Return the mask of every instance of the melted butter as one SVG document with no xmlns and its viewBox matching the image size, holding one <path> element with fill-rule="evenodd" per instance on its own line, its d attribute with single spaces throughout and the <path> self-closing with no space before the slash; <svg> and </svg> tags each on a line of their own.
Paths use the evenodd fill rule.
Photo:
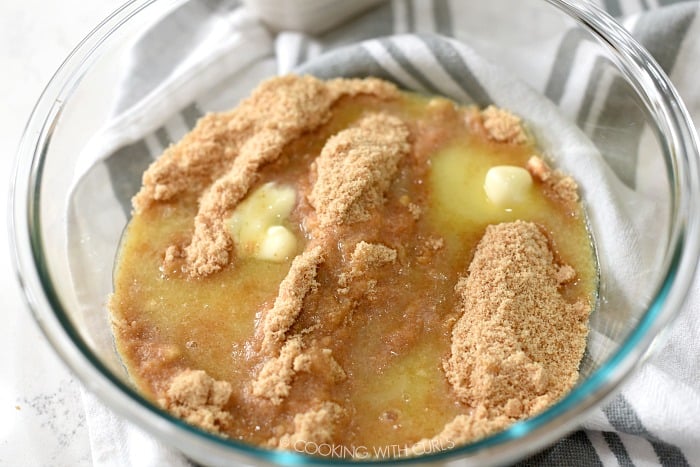
<svg viewBox="0 0 700 467">
<path fill-rule="evenodd" d="M 169 245 L 180 240 L 192 225 L 194 213 L 191 206 L 184 202 L 174 206 L 155 206 L 147 212 L 133 218 L 127 229 L 116 273 L 114 295 L 118 302 L 118 307 L 112 306 L 113 316 L 130 325 L 122 331 L 115 329 L 116 345 L 130 372 L 131 376 L 143 391 L 155 398 L 152 386 L 160 378 L 166 378 L 171 364 L 206 370 L 214 378 L 228 380 L 235 387 L 242 386 L 247 377 L 246 365 L 240 364 L 244 359 L 235 360 L 254 331 L 256 316 L 262 304 L 274 299 L 279 284 L 289 269 L 289 262 L 278 263 L 241 258 L 236 260 L 236 267 L 226 269 L 212 276 L 196 281 L 177 275 L 165 277 L 161 274 L 162 253 Z M 148 371 L 141 369 L 143 363 L 153 356 L 162 345 L 173 350 L 180 356 L 174 361 L 160 361 L 161 367 L 149 367 Z"/>
<path fill-rule="evenodd" d="M 296 202 L 296 195 L 293 188 L 285 186 L 279 186 L 274 183 L 266 183 L 248 196 L 234 211 L 227 223 L 239 257 L 250 257 L 266 261 L 279 262 L 287 261 L 295 255 L 298 249 L 296 237 L 288 227 L 290 215 Z"/>
<path fill-rule="evenodd" d="M 518 147 L 492 145 L 463 136 L 435 152 L 430 160 L 431 168 L 428 179 L 431 196 L 427 213 L 429 222 L 442 234 L 448 249 L 455 257 L 453 264 L 471 257 L 471 250 L 481 237 L 486 225 L 522 220 L 536 223 L 547 232 L 555 257 L 559 262 L 570 265 L 577 271 L 577 281 L 561 292 L 570 297 L 588 297 L 591 301 L 597 280 L 596 266 L 592 250 L 592 242 L 587 229 L 583 210 L 580 206 L 574 211 L 567 210 L 546 195 L 536 181 L 530 189 L 521 191 L 517 202 L 495 203 L 490 200 L 484 187 L 487 174 L 493 167 L 504 166 L 524 167 L 534 148 L 527 146 Z"/>
<path fill-rule="evenodd" d="M 188 241 L 196 205 L 174 206 L 175 215 L 162 205 L 132 220 L 122 252 L 114 290 L 120 301 L 113 315 L 130 325 L 128 334 L 116 335 L 119 350 L 139 387 L 155 397 L 159 379 L 167 381 L 173 368 L 202 368 L 215 378 L 230 381 L 234 391 L 236 425 L 228 435 L 264 446 L 275 424 L 305 408 L 314 386 L 310 376 L 302 373 L 293 386 L 301 393 L 297 401 L 287 401 L 279 416 L 271 420 L 269 412 L 246 406 L 247 388 L 258 369 L 254 345 L 256 327 L 262 313 L 271 306 L 294 255 L 303 247 L 289 218 L 298 200 L 292 185 L 307 175 L 308 166 L 329 136 L 352 124 L 362 114 L 376 109 L 396 114 L 411 124 L 428 122 L 426 133 L 416 139 L 431 142 L 422 146 L 430 167 L 415 178 L 406 170 L 406 179 L 398 180 L 381 215 L 386 221 L 376 228 L 378 238 L 388 242 L 395 237 L 407 245 L 407 254 L 391 272 L 375 277 L 383 295 L 376 302 L 364 301 L 355 313 L 351 331 L 331 336 L 328 343 L 349 378 L 330 390 L 334 400 L 343 401 L 353 415 L 349 427 L 343 427 L 340 443 L 381 447 L 409 444 L 435 434 L 457 414 L 468 413 L 469 407 L 456 403 L 441 366 L 450 349 L 451 323 L 459 316 L 453 287 L 458 277 L 466 272 L 474 248 L 488 224 L 524 219 L 536 222 L 550 233 L 558 257 L 578 270 L 580 281 L 566 287 L 571 298 L 589 295 L 595 284 L 595 270 L 583 216 L 574 216 L 547 198 L 535 182 L 515 203 L 493 203 L 484 188 L 487 172 L 495 166 L 524 167 L 534 148 L 491 144 L 474 137 L 464 125 L 460 110 L 449 100 L 406 94 L 400 102 L 378 102 L 368 98 L 347 99 L 337 107 L 321 138 L 302 138 L 289 149 L 289 165 L 267 174 L 268 182 L 253 192 L 235 209 L 228 221 L 236 256 L 231 266 L 210 277 L 194 280 L 183 277 L 163 278 L 158 270 L 166 246 Z M 328 299 L 317 304 L 311 300 L 309 311 L 322 321 L 336 305 L 337 272 L 347 265 L 330 255 L 318 280 Z M 418 201 L 424 215 L 404 237 L 392 216 L 406 206 L 390 201 L 405 194 Z M 447 246 L 423 264 L 411 254 L 420 246 L 417 235 L 443 237 Z M 180 354 L 177 361 L 165 362 L 156 358 L 159 344 L 175 347 Z M 430 133 L 432 125 L 448 129 L 448 139 Z M 154 359 L 163 369 L 143 365 Z"/>
<path fill-rule="evenodd" d="M 504 158 L 505 154 L 498 154 L 484 146 L 473 144 L 466 140 L 462 140 L 436 153 L 431 160 L 432 166 L 430 177 L 430 184 L 433 195 L 432 220 L 445 229 L 469 230 L 479 225 L 513 221 L 517 219 L 532 219 L 534 214 L 547 209 L 547 203 L 541 191 L 531 189 L 521 189 L 518 195 L 518 201 L 508 200 L 502 203 L 497 203 L 490 199 L 484 186 L 489 170 L 497 166 L 494 162 Z"/>
<path fill-rule="evenodd" d="M 532 178 L 529 172 L 525 168 L 508 165 L 498 165 L 490 168 L 487 172 L 484 181 L 483 188 L 488 198 L 494 205 L 508 209 L 528 201 L 532 191 Z"/>
<path fill-rule="evenodd" d="M 363 411 L 356 416 L 355 423 L 359 425 L 362 431 L 356 439 L 364 445 L 385 446 L 395 444 L 397 439 L 407 439 L 415 441 L 424 435 L 438 433 L 445 424 L 451 421 L 460 410 L 454 403 L 451 397 L 444 397 L 451 392 L 440 364 L 440 356 L 445 350 L 438 339 L 425 340 L 406 352 L 397 353 L 392 359 L 390 364 L 379 371 L 367 365 L 356 365 L 352 367 L 358 381 L 362 381 L 363 387 L 354 391 L 353 404 Z"/>
</svg>

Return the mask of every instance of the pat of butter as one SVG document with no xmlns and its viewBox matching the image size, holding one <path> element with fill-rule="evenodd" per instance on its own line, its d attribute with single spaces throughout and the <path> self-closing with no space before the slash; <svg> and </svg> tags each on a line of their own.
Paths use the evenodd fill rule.
<svg viewBox="0 0 700 467">
<path fill-rule="evenodd" d="M 532 185 L 532 179 L 530 173 L 522 167 L 504 165 L 491 167 L 486 174 L 484 184 L 484 189 L 489 200 L 494 204 L 500 207 L 507 207 L 525 201 Z"/>
<path fill-rule="evenodd" d="M 268 228 L 266 233 L 259 246 L 257 256 L 260 259 L 275 262 L 279 262 L 284 261 L 292 256 L 296 251 L 296 238 L 292 232 L 284 226 L 276 225 Z"/>
<path fill-rule="evenodd" d="M 267 261 L 282 262 L 291 258 L 297 250 L 297 240 L 294 234 L 285 226 L 296 202 L 296 195 L 293 188 L 267 183 L 252 193 L 243 201 L 236 208 L 228 221 L 229 230 L 236 246 L 237 255 L 244 257 L 251 257 Z"/>
</svg>

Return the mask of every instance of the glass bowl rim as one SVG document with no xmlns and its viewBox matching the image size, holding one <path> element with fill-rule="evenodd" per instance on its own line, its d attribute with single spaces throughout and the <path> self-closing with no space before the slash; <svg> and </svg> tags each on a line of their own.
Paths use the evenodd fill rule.
<svg viewBox="0 0 700 467">
<path fill-rule="evenodd" d="M 700 248 L 700 214 L 692 210 L 692 199 L 700 199 L 697 136 L 687 111 L 667 76 L 650 56 L 624 29 L 597 6 L 569 0 L 546 0 L 552 5 L 584 27 L 592 36 L 606 44 L 621 69 L 641 96 L 649 98 L 643 79 L 653 92 L 655 113 L 666 117 L 658 121 L 666 125 L 663 142 L 669 145 L 667 156 L 676 170 L 671 177 L 675 205 L 665 277 L 650 306 L 621 345 L 604 363 L 563 398 L 536 416 L 516 423 L 505 430 L 476 441 L 447 450 L 413 457 L 363 460 L 330 459 L 332 463 L 409 463 L 447 460 L 474 454 L 472 460 L 492 462 L 513 460 L 544 446 L 575 426 L 578 417 L 592 410 L 609 397 L 639 363 L 654 341 L 681 309 L 698 263 Z M 292 452 L 270 450 L 219 437 L 187 424 L 158 408 L 113 374 L 89 348 L 70 321 L 52 282 L 45 259 L 40 216 L 40 189 L 44 163 L 53 130 L 64 105 L 89 68 L 99 50 L 113 33 L 140 12 L 161 0 L 131 0 L 98 25 L 72 52 L 45 88 L 34 109 L 21 139 L 11 185 L 10 236 L 15 268 L 27 302 L 47 339 L 78 378 L 110 408 L 172 446 L 183 444 L 191 449 L 207 447 L 224 454 L 240 454 L 263 461 L 281 464 L 327 464 L 330 460 Z M 496 447 L 503 449 L 495 458 L 488 457 Z"/>
</svg>

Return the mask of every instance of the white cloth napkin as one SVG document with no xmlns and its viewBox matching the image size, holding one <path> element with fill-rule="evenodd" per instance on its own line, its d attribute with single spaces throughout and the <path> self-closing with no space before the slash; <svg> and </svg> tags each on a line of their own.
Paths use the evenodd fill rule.
<svg viewBox="0 0 700 467">
<path fill-rule="evenodd" d="M 396 0 L 379 5 L 367 15 L 354 16 L 331 30 L 314 34 L 286 31 L 271 32 L 249 7 L 240 7 L 235 0 L 189 0 L 171 12 L 135 43 L 125 71 L 111 121 L 83 150 L 76 174 L 73 212 L 80 212 L 80 197 L 95 192 L 86 186 L 111 186 L 103 198 L 114 225 L 124 225 L 130 211 L 129 200 L 139 187 L 139 173 L 171 142 L 179 139 L 203 112 L 231 108 L 266 76 L 294 71 L 309 72 L 320 77 L 373 75 L 388 78 L 405 88 L 449 96 L 462 102 L 484 105 L 493 102 L 525 117 L 543 147 L 565 171 L 576 174 L 590 208 L 591 223 L 625 235 L 606 235 L 596 232 L 601 264 L 616 292 L 609 298 L 627 303 L 647 300 L 647 291 L 640 288 L 644 277 L 655 274 L 656 258 L 643 255 L 649 242 L 660 241 L 643 233 L 663 211 L 654 195 L 662 186 L 644 191 L 630 187 L 654 180 L 659 168 L 645 158 L 644 141 L 652 136 L 641 130 L 614 144 L 641 148 L 631 160 L 602 157 L 591 139 L 601 148 L 610 139 L 598 133 L 607 119 L 618 117 L 613 94 L 615 83 L 596 75 L 595 54 L 580 37 L 566 29 L 559 30 L 536 15 L 523 19 L 532 23 L 534 40 L 541 41 L 540 74 L 528 75 L 528 86 L 516 80 L 518 59 L 526 48 L 511 47 L 516 73 L 508 73 L 484 59 L 490 45 L 482 43 L 478 52 L 458 41 L 448 41 L 434 34 L 449 33 L 468 44 L 469 31 L 450 18 L 467 18 L 479 7 L 479 17 L 502 14 L 502 2 L 458 2 L 418 0 Z M 637 372 L 618 395 L 584 424 L 585 431 L 578 431 L 523 463 L 527 465 L 692 465 L 700 461 L 700 282 L 696 279 L 689 304 L 683 311 L 663 348 Z M 624 23 L 668 71 L 696 116 L 700 119 L 700 93 L 694 85 L 692 63 L 700 63 L 700 23 L 695 2 L 636 12 L 626 3 L 606 0 L 605 5 L 612 14 L 627 14 Z M 137 465 L 188 465 L 188 460 L 104 408 L 91 394 L 83 393 L 94 464 L 106 466 Z M 598 329 L 611 331 L 591 333 L 584 368 L 607 357 L 621 317 L 598 316 Z M 113 238 L 96 247 L 97 257 L 113 258 Z M 249 0 L 258 13 L 265 14 L 264 1 Z M 87 282 L 75 283 L 87 293 L 100 289 Z M 90 219 L 80 219 L 76 228 L 92 228 Z M 345 44 L 349 45 L 326 55 L 323 50 Z M 149 75 L 137 73 L 142 64 L 148 63 Z M 569 124 L 574 119 L 587 134 Z M 362 41 L 375 36 L 392 36 L 377 40 Z M 89 259 L 76 257 L 71 260 L 78 263 Z"/>
</svg>

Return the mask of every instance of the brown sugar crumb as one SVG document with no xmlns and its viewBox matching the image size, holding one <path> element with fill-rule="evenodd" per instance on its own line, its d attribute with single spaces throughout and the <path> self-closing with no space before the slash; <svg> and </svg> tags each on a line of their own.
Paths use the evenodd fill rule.
<svg viewBox="0 0 700 467">
<path fill-rule="evenodd" d="M 264 314 L 262 323 L 263 341 L 262 345 L 263 351 L 269 353 L 275 350 L 284 341 L 285 335 L 296 319 L 302 309 L 304 297 L 319 286 L 316 280 L 317 269 L 324 259 L 321 246 L 317 246 L 304 252 L 294 259 L 288 273 L 280 285 L 278 295 L 272 308 Z"/>
<path fill-rule="evenodd" d="M 397 251 L 391 248 L 381 244 L 377 244 L 360 241 L 356 245 L 350 258 L 350 270 L 339 274 L 339 293 L 343 294 L 348 292 L 348 287 L 352 280 L 363 275 L 372 268 L 380 267 L 385 264 L 394 263 L 397 258 Z M 366 285 L 367 287 L 367 294 L 371 299 L 376 287 L 376 280 L 369 280 Z"/>
<path fill-rule="evenodd" d="M 338 78 L 327 81 L 326 84 L 335 99 L 345 96 L 371 95 L 384 100 L 400 98 L 400 93 L 398 89 L 394 84 L 378 78 L 369 77 L 364 79 L 350 79 Z"/>
<path fill-rule="evenodd" d="M 507 110 L 493 106 L 489 106 L 481 112 L 484 127 L 490 139 L 494 141 L 502 143 L 521 144 L 526 142 L 527 138 L 522 125 L 521 119 Z"/>
<path fill-rule="evenodd" d="M 450 422 L 445 425 L 441 432 L 432 438 L 420 440 L 410 448 L 413 455 L 421 455 L 427 452 L 431 452 L 438 448 L 442 450 L 461 444 L 483 438 L 491 434 L 504 429 L 514 422 L 505 415 L 494 416 L 490 416 L 489 412 L 481 405 L 469 414 L 458 415 Z"/>
<path fill-rule="evenodd" d="M 270 444 L 283 448 L 289 448 L 294 446 L 296 442 L 311 443 L 331 443 L 334 439 L 336 427 L 345 414 L 341 406 L 333 402 L 327 401 L 322 403 L 316 408 L 295 415 L 293 423 L 294 427 L 293 433 L 283 435 L 277 440 L 271 440 Z"/>
<path fill-rule="evenodd" d="M 367 281 L 366 286 L 365 294 L 369 300 L 373 300 L 371 301 L 377 300 L 377 280 L 375 279 L 371 279 Z"/>
<path fill-rule="evenodd" d="M 192 241 L 185 251 L 187 263 L 186 270 L 193 277 L 199 277 L 208 275 L 218 271 L 229 262 L 230 258 L 229 251 L 232 245 L 232 240 L 228 231 L 223 221 L 219 221 L 203 216 L 197 216 L 194 223 L 195 227 Z"/>
<path fill-rule="evenodd" d="M 332 104 L 345 95 L 369 94 L 381 99 L 399 98 L 400 93 L 394 85 L 375 79 L 360 80 L 338 79 L 325 83 L 313 77 L 288 75 L 267 80 L 235 109 L 229 112 L 211 114 L 201 118 L 194 130 L 170 148 L 144 172 L 142 188 L 132 201 L 136 213 L 140 212 L 155 202 L 171 200 L 182 194 L 203 194 L 195 221 L 192 241 L 186 249 L 187 272 L 193 277 L 204 276 L 218 271 L 230 261 L 230 250 L 234 246 L 224 224 L 225 218 L 246 195 L 253 184 L 257 181 L 259 168 L 278 159 L 286 145 L 306 132 L 313 130 L 330 120 Z"/>
<path fill-rule="evenodd" d="M 415 248 L 416 260 L 420 265 L 428 264 L 434 260 L 435 256 L 445 245 L 444 239 L 436 236 L 430 236 L 426 239 L 420 238 L 418 243 Z"/>
<path fill-rule="evenodd" d="M 234 158 L 237 151 L 238 137 L 230 132 L 228 124 L 239 111 L 234 110 L 230 112 L 206 115 L 200 119 L 194 129 L 179 142 L 167 148 L 161 156 L 149 166 L 142 178 L 142 188 L 133 198 L 132 203 L 135 213 L 141 212 L 155 202 L 168 201 L 182 194 L 198 193 L 208 185 L 225 170 L 226 165 Z"/>
<path fill-rule="evenodd" d="M 407 208 L 414 220 L 418 221 L 422 213 L 422 208 L 417 204 L 412 202 L 410 197 L 407 195 L 402 195 L 399 199 L 400 204 Z"/>
<path fill-rule="evenodd" d="M 319 375 L 324 375 L 329 382 L 336 383 L 345 380 L 347 377 L 346 373 L 334 357 L 331 349 L 327 348 L 320 349 L 316 348 L 311 348 L 294 359 L 294 370 L 297 372 L 304 372 Z"/>
<path fill-rule="evenodd" d="M 402 121 L 395 117 L 379 113 L 370 115 L 362 119 L 357 126 L 341 131 L 327 141 L 316 161 L 317 178 L 309 197 L 309 201 L 316 211 L 321 229 L 333 225 L 350 224 L 368 219 L 370 215 L 369 211 L 382 203 L 384 195 L 397 171 L 397 164 L 410 150 L 408 129 Z"/>
<path fill-rule="evenodd" d="M 542 182 L 548 189 L 551 194 L 557 199 L 565 203 L 573 205 L 579 201 L 578 188 L 577 184 L 574 179 L 558 170 L 552 170 L 543 159 L 537 156 L 531 156 L 526 165 L 526 168 L 534 178 Z"/>
<path fill-rule="evenodd" d="M 374 267 L 387 263 L 392 263 L 396 261 L 397 255 L 396 250 L 381 244 L 376 244 L 360 241 L 356 245 L 351 257 L 351 261 L 355 270 L 360 271 L 360 269 Z"/>
<path fill-rule="evenodd" d="M 438 251 L 444 248 L 445 243 L 443 238 L 437 237 L 430 237 L 425 241 L 425 245 L 427 249 L 435 251 Z"/>
<path fill-rule="evenodd" d="M 227 425 L 231 423 L 232 416 L 230 412 L 224 410 L 224 406 L 228 403 L 232 390 L 230 383 L 223 381 L 217 381 L 210 377 L 205 371 L 186 369 L 173 378 L 164 396 L 159 399 L 160 405 L 175 415 L 190 423 L 212 432 L 220 433 L 225 431 Z"/>
<path fill-rule="evenodd" d="M 179 262 L 184 258 L 184 253 L 181 248 L 176 245 L 171 245 L 166 248 L 162 265 L 162 271 L 166 274 L 177 271 Z"/>
<path fill-rule="evenodd" d="M 394 85 L 378 79 L 320 81 L 310 77 L 283 77 L 267 81 L 235 110 L 206 116 L 182 142 L 172 145 L 144 177 L 144 187 L 133 200 L 135 212 L 111 306 L 115 339 L 135 381 L 176 417 L 253 445 L 299 451 L 299 441 L 342 447 L 346 454 L 359 445 L 380 453 L 387 446 L 414 446 L 416 456 L 481 438 L 545 409 L 574 384 L 583 348 L 595 272 L 581 248 L 590 246 L 579 207 L 556 201 L 554 193 L 568 185 L 544 164 L 533 163 L 532 203 L 515 207 L 509 217 L 541 218 L 542 225 L 519 222 L 486 228 L 496 211 L 471 189 L 480 189 L 481 179 L 451 177 L 458 169 L 493 165 L 492 155 L 523 168 L 536 146 L 517 116 L 498 109 L 465 108 L 448 101 L 399 92 Z M 283 255 L 249 255 L 257 246 L 276 247 L 280 227 L 295 238 Z M 244 201 L 258 186 L 280 186 L 269 196 Z M 405 405 L 411 400 L 423 403 L 418 412 Z"/>
<path fill-rule="evenodd" d="M 459 399 L 470 406 L 486 410 L 487 420 L 497 420 L 501 417 L 520 418 L 531 416 L 559 398 L 574 385 L 578 377 L 577 368 L 585 347 L 587 308 L 585 303 L 568 304 L 558 290 L 562 270 L 568 271 L 569 266 L 559 267 L 555 262 L 546 237 L 534 223 L 521 221 L 488 226 L 478 245 L 467 276 L 460 279 L 455 289 L 462 300 L 463 315 L 453 327 L 451 353 L 444 366 L 448 380 Z M 475 423 L 471 417 L 468 423 Z"/>
<path fill-rule="evenodd" d="M 282 348 L 278 357 L 270 359 L 265 363 L 257 378 L 252 382 L 253 395 L 270 400 L 274 405 L 278 405 L 288 396 L 292 380 L 302 364 L 300 360 L 297 364 L 296 360 L 302 356 L 303 346 L 300 336 L 295 336 L 288 339 Z"/>
<path fill-rule="evenodd" d="M 269 400 L 274 405 L 280 405 L 289 394 L 294 377 L 299 373 L 303 372 L 324 375 L 330 383 L 336 383 L 345 380 L 348 376 L 333 356 L 331 349 L 321 349 L 315 348 L 305 349 L 300 335 L 296 335 L 287 339 L 278 357 L 267 360 L 263 366 L 258 376 L 252 383 L 252 392 L 254 396 Z"/>
<path fill-rule="evenodd" d="M 557 270 L 556 279 L 558 285 L 563 285 L 572 282 L 576 277 L 576 271 L 569 265 L 563 265 Z"/>
<path fill-rule="evenodd" d="M 418 220 L 420 217 L 422 213 L 422 211 L 421 207 L 414 203 L 409 203 L 407 206 L 408 209 L 414 219 L 414 220 Z"/>
<path fill-rule="evenodd" d="M 187 190 L 197 194 L 213 182 L 214 184 L 204 196 L 200 210 L 209 215 L 218 206 L 225 210 L 225 203 L 237 203 L 254 181 L 252 176 L 258 167 L 277 158 L 284 143 L 292 140 L 306 130 L 315 128 L 330 119 L 330 110 L 334 97 L 323 82 L 309 76 L 300 77 L 289 75 L 264 81 L 257 89 L 235 109 L 229 112 L 211 114 L 203 117 L 193 131 L 188 134 L 178 143 L 167 150 L 144 174 L 142 189 L 132 201 L 137 212 L 155 201 L 166 201 Z M 216 199 L 225 192 L 225 200 Z"/>
</svg>

